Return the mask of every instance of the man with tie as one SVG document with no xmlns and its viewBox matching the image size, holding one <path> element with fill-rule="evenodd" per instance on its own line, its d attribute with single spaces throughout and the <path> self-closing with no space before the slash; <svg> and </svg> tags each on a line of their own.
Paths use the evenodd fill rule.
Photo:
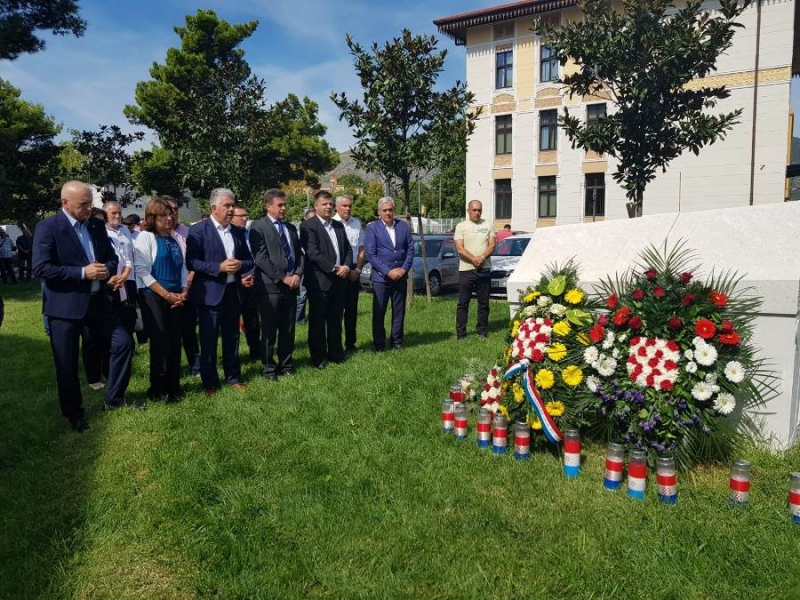
<svg viewBox="0 0 800 600">
<path fill-rule="evenodd" d="M 414 247 L 409 227 L 404 221 L 395 219 L 395 208 L 393 198 L 385 197 L 378 200 L 378 219 L 367 226 L 364 245 L 367 260 L 372 266 L 371 280 L 373 284 L 373 313 L 372 328 L 375 351 L 381 352 L 385 349 L 386 339 L 384 320 L 390 300 L 392 307 L 392 323 L 390 343 L 394 349 L 402 349 L 405 311 L 405 300 L 408 284 L 408 273 L 413 263 Z"/>
<path fill-rule="evenodd" d="M 210 200 L 211 213 L 209 218 L 191 226 L 187 240 L 186 257 L 187 269 L 195 273 L 188 295 L 189 300 L 197 305 L 198 312 L 201 355 L 200 359 L 201 379 L 206 395 L 214 396 L 220 387 L 220 381 L 217 369 L 217 340 L 222 336 L 222 357 L 225 382 L 236 391 L 245 392 L 246 388 L 241 382 L 241 367 L 239 357 L 239 330 L 238 321 L 241 313 L 238 289 L 239 284 L 250 288 L 254 282 L 253 274 L 245 275 L 253 270 L 254 263 L 242 229 L 231 225 L 235 196 L 230 189 L 218 188 L 211 191 Z"/>
<path fill-rule="evenodd" d="M 104 401 L 107 410 L 125 406 L 125 394 L 130 378 L 134 345 L 131 337 L 114 311 L 109 299 L 109 293 L 114 290 L 106 285 L 111 273 L 117 274 L 118 260 L 102 221 L 90 218 L 93 192 L 81 181 L 68 181 L 61 190 L 61 212 L 38 223 L 33 242 L 33 274 L 43 281 L 43 311 L 49 322 L 51 346 L 55 364 L 59 400 L 63 416 L 68 419 L 74 431 L 82 432 L 89 428 L 83 410 L 78 371 L 79 337 L 84 326 L 110 349 L 109 375 Z"/>
<path fill-rule="evenodd" d="M 301 244 L 306 256 L 306 273 L 305 284 L 308 291 L 309 311 L 308 342 L 312 362 L 319 370 L 327 367 L 329 361 L 341 363 L 344 359 L 342 343 L 342 325 L 345 285 L 350 270 L 348 266 L 352 261 L 352 251 L 342 224 L 332 219 L 334 208 L 333 198 L 329 192 L 321 190 L 315 193 L 315 216 L 303 222 L 300 228 Z"/>
<path fill-rule="evenodd" d="M 347 265 L 351 269 L 345 284 L 344 317 L 345 354 L 349 355 L 356 352 L 358 303 L 361 288 L 360 277 L 365 260 L 364 245 L 364 236 L 359 219 L 352 217 L 353 199 L 348 193 L 337 197 L 335 203 L 336 214 L 332 218 L 344 224 L 346 235 L 351 246 L 352 256 L 352 263 Z"/>
<path fill-rule="evenodd" d="M 263 377 L 274 382 L 279 377 L 293 374 L 293 354 L 295 343 L 295 330 L 297 299 L 305 262 L 297 230 L 293 224 L 284 222 L 287 202 L 285 192 L 272 188 L 265 193 L 265 217 L 252 223 L 250 231 L 250 242 L 256 267 L 255 289 L 261 318 Z M 277 363 L 274 357 L 277 339 Z"/>
</svg>

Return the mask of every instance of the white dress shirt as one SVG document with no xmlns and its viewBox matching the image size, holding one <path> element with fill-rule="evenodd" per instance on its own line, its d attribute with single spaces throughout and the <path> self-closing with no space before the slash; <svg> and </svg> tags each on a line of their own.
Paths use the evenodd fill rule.
<svg viewBox="0 0 800 600">
<path fill-rule="evenodd" d="M 211 216 L 210 218 L 224 246 L 226 254 L 226 258 L 230 259 L 234 257 L 235 250 L 235 246 L 231 231 L 230 224 L 224 227 L 220 224 Z M 227 276 L 226 283 L 231 283 L 235 282 L 235 275 L 230 273 Z"/>
<path fill-rule="evenodd" d="M 318 216 L 317 217 L 322 223 L 331 241 L 335 251 L 336 257 L 336 261 L 335 265 L 337 266 L 341 265 L 341 258 L 338 245 L 338 240 L 335 231 L 330 222 Z"/>
<path fill-rule="evenodd" d="M 390 239 L 393 247 L 396 247 L 396 234 L 394 222 L 393 222 L 392 226 L 388 226 L 385 222 L 381 221 L 386 229 Z"/>
</svg>

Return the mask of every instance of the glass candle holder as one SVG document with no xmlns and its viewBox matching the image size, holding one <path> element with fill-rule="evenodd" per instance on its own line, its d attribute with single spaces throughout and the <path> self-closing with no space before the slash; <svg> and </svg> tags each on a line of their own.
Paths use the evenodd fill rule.
<svg viewBox="0 0 800 600">
<path fill-rule="evenodd" d="M 611 442 L 608 447 L 606 459 L 604 481 L 604 489 L 611 491 L 615 491 L 621 486 L 623 470 L 624 456 L 624 445 Z"/>
<path fill-rule="evenodd" d="M 452 399 L 447 398 L 442 401 L 441 417 L 442 423 L 442 432 L 445 434 L 453 433 L 455 422 L 454 407 Z"/>
<path fill-rule="evenodd" d="M 506 454 L 508 442 L 508 432 L 507 421 L 503 415 L 498 412 L 495 416 L 492 423 L 492 451 L 496 454 Z"/>
<path fill-rule="evenodd" d="M 575 430 L 567 430 L 564 435 L 564 462 L 563 471 L 565 476 L 569 478 L 577 478 L 580 472 L 581 438 L 579 432 Z"/>
<path fill-rule="evenodd" d="M 735 460 L 732 464 L 730 478 L 730 503 L 737 505 L 742 505 L 748 503 L 749 499 L 751 476 L 751 464 L 745 460 Z"/>
<path fill-rule="evenodd" d="M 658 457 L 656 461 L 658 490 L 658 497 L 660 502 L 668 504 L 677 504 L 677 482 L 675 462 L 674 457 Z"/>
<path fill-rule="evenodd" d="M 455 403 L 463 402 L 466 397 L 466 393 L 463 389 L 459 383 L 455 385 L 451 386 L 449 394 L 450 399 Z"/>
<path fill-rule="evenodd" d="M 454 435 L 456 439 L 463 440 L 467 438 L 468 428 L 468 415 L 466 406 L 462 403 L 456 403 L 454 411 L 455 422 L 454 431 Z"/>
<path fill-rule="evenodd" d="M 800 472 L 795 472 L 791 474 L 789 496 L 789 506 L 792 519 L 795 524 L 800 524 Z"/>
<path fill-rule="evenodd" d="M 488 448 L 491 444 L 492 435 L 491 430 L 491 415 L 487 408 L 481 408 L 478 415 L 476 427 L 477 435 L 477 444 L 479 448 Z"/>
<path fill-rule="evenodd" d="M 628 496 L 637 500 L 644 500 L 645 494 L 647 475 L 647 456 L 645 451 L 641 450 L 632 450 L 629 455 L 628 474 Z"/>
<path fill-rule="evenodd" d="M 530 457 L 530 438 L 531 436 L 530 427 L 527 421 L 516 422 L 514 426 L 514 458 L 518 460 L 523 460 Z"/>
</svg>

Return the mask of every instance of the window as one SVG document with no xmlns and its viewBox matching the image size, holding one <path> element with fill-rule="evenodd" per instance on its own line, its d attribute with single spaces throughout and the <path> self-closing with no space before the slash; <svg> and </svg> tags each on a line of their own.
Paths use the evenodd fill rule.
<svg viewBox="0 0 800 600">
<path fill-rule="evenodd" d="M 540 150 L 555 150 L 557 147 L 557 110 L 540 111 Z"/>
<path fill-rule="evenodd" d="M 505 116 L 500 116 L 496 118 L 496 154 L 510 154 L 512 151 L 512 115 L 507 115 Z"/>
<path fill-rule="evenodd" d="M 556 183 L 556 176 L 538 177 L 539 218 L 556 218 L 556 202 L 557 198 Z"/>
<path fill-rule="evenodd" d="M 589 126 L 597 125 L 600 119 L 606 116 L 606 103 L 600 104 L 593 104 L 587 106 L 587 112 L 586 125 Z"/>
<path fill-rule="evenodd" d="M 500 179 L 495 181 L 495 213 L 494 218 L 499 219 L 510 219 L 512 215 L 512 200 L 511 179 Z"/>
<path fill-rule="evenodd" d="M 599 174 L 587 174 L 585 177 L 585 215 L 590 217 L 593 216 L 604 216 L 605 212 L 605 175 L 601 173 Z"/>
<path fill-rule="evenodd" d="M 556 55 L 555 51 L 544 45 L 541 45 L 540 50 L 540 82 L 550 82 L 558 80 L 559 66 L 559 61 Z"/>
<path fill-rule="evenodd" d="M 496 89 L 509 88 L 513 86 L 513 50 L 505 50 L 496 52 Z"/>
</svg>

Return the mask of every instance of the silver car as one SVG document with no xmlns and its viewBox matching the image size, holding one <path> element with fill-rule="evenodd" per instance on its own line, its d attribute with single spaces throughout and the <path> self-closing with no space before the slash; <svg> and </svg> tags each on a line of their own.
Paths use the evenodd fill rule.
<svg viewBox="0 0 800 600">
<path fill-rule="evenodd" d="M 507 283 L 509 276 L 513 273 L 530 241 L 532 234 L 523 234 L 509 237 L 497 244 L 491 258 L 492 262 L 491 283 L 491 293 L 496 295 L 507 296 Z"/>
</svg>

